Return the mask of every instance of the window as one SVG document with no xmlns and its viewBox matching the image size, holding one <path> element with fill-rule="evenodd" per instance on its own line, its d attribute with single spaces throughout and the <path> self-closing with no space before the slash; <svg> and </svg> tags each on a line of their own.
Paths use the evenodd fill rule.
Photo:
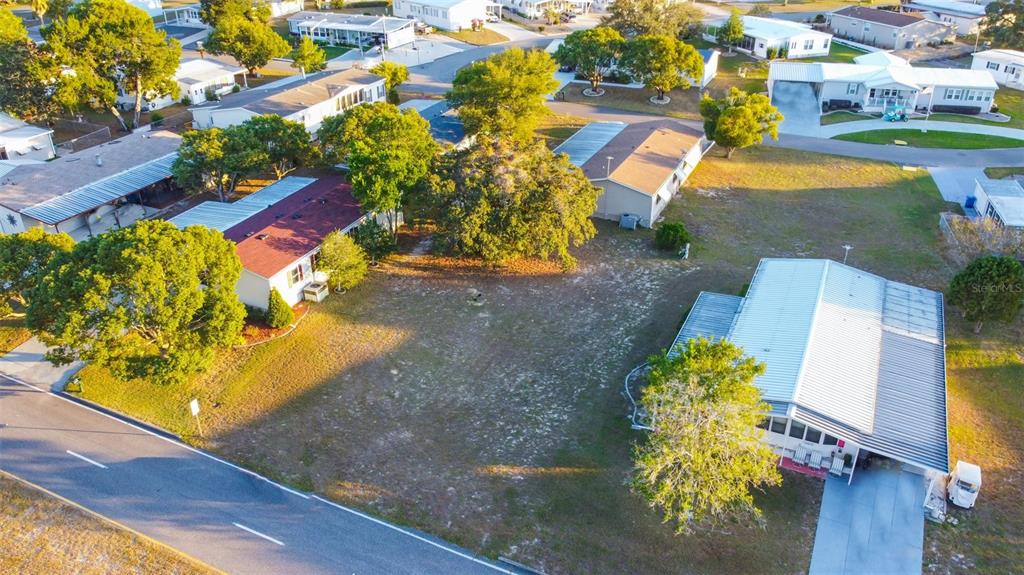
<svg viewBox="0 0 1024 575">
<path fill-rule="evenodd" d="M 777 418 L 773 417 L 771 425 L 771 431 L 775 433 L 784 434 L 786 430 L 787 420 L 786 418 Z"/>
<path fill-rule="evenodd" d="M 961 100 L 963 96 L 963 90 L 958 88 L 946 88 L 944 98 L 947 100 Z"/>
<path fill-rule="evenodd" d="M 288 278 L 288 286 L 291 287 L 300 282 L 304 280 L 304 272 L 303 267 L 300 262 L 296 267 L 289 271 Z"/>
<path fill-rule="evenodd" d="M 1000 64 L 995 62 L 989 62 L 986 64 L 986 68 L 991 70 L 998 71 L 1000 68 Z"/>
<path fill-rule="evenodd" d="M 1005 74 L 1009 75 L 1013 75 L 1017 70 L 1016 66 L 1007 65 L 1005 69 Z"/>
<path fill-rule="evenodd" d="M 803 439 L 804 434 L 806 427 L 805 425 L 796 421 L 792 421 L 790 425 L 789 436 L 795 438 L 799 439 Z"/>
<path fill-rule="evenodd" d="M 803 48 L 805 50 L 809 50 L 813 49 L 814 41 L 813 39 L 807 39 L 809 40 L 805 40 Z"/>
<path fill-rule="evenodd" d="M 795 41 L 791 41 L 789 45 L 790 50 L 795 50 L 796 48 L 797 50 L 798 42 L 794 40 Z"/>
<path fill-rule="evenodd" d="M 824 440 L 822 441 L 823 445 L 837 445 L 838 440 L 839 439 L 835 437 L 828 434 L 825 434 Z"/>
<path fill-rule="evenodd" d="M 823 41 L 822 49 L 824 50 L 828 50 L 830 46 L 830 40 L 831 39 L 827 38 Z"/>
<path fill-rule="evenodd" d="M 812 428 L 813 427 L 808 427 L 806 432 L 805 441 L 815 444 L 819 443 L 822 435 L 822 431 Z"/>
<path fill-rule="evenodd" d="M 847 95 L 853 95 L 857 94 L 858 90 L 858 84 L 856 83 L 848 83 L 846 94 L 847 92 Z"/>
</svg>

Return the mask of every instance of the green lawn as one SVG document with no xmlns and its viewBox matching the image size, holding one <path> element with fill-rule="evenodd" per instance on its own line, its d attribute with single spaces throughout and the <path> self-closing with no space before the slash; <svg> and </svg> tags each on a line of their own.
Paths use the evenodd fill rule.
<svg viewBox="0 0 1024 575">
<path fill-rule="evenodd" d="M 1007 148 L 1024 147 L 1024 140 L 988 135 L 935 131 L 923 132 L 918 129 L 906 129 L 876 130 L 837 135 L 833 139 L 855 142 L 874 144 L 891 144 L 896 140 L 901 140 L 914 147 L 929 148 L 972 149 Z"/>
<path fill-rule="evenodd" d="M 795 61 L 804 62 L 823 62 L 846 63 L 853 63 L 853 58 L 865 54 L 866 52 L 833 41 L 830 46 L 829 56 L 810 58 L 803 58 Z"/>
<path fill-rule="evenodd" d="M 932 114 L 927 118 L 932 121 L 939 121 L 981 124 L 1011 128 L 1024 129 L 1024 92 L 1017 90 L 1001 87 L 996 93 L 995 102 L 999 107 L 999 112 L 1011 118 L 1009 122 L 998 122 L 986 120 L 977 116 L 941 113 Z M 915 117 L 914 120 L 923 120 L 925 117 Z"/>
<path fill-rule="evenodd" d="M 25 324 L 23 315 L 19 314 L 0 319 L 0 355 L 4 355 L 29 339 L 31 335 Z"/>
<path fill-rule="evenodd" d="M 487 28 L 476 31 L 468 30 L 464 30 L 456 32 L 448 31 L 439 31 L 439 33 L 457 40 L 473 45 L 487 45 L 507 42 L 509 38 L 497 32 Z"/>
<path fill-rule="evenodd" d="M 715 96 L 720 96 L 728 92 L 731 87 L 737 87 L 748 92 L 765 92 L 767 88 L 766 83 L 768 66 L 766 62 L 757 60 L 738 52 L 729 55 L 727 49 L 714 43 L 699 38 L 687 41 L 698 48 L 714 48 L 720 51 L 719 63 L 716 76 L 708 86 L 708 90 Z"/>
<path fill-rule="evenodd" d="M 826 114 L 823 114 L 820 118 L 820 125 L 827 125 L 850 122 L 878 119 L 878 116 L 860 114 L 844 111 L 838 111 Z"/>
<path fill-rule="evenodd" d="M 989 167 L 984 170 L 987 176 L 994 179 L 1002 179 L 1014 175 L 1024 175 L 1024 167 Z"/>
</svg>

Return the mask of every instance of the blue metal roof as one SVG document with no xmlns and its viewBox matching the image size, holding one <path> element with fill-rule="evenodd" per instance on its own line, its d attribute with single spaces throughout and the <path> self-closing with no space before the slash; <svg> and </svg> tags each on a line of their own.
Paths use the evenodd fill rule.
<svg viewBox="0 0 1024 575">
<path fill-rule="evenodd" d="M 223 232 L 253 215 L 288 197 L 315 182 L 314 178 L 288 176 L 233 203 L 210 201 L 204 202 L 170 219 L 169 222 L 181 229 L 194 225 L 200 225 Z"/>
<path fill-rule="evenodd" d="M 553 152 L 567 154 L 572 164 L 581 167 L 621 132 L 628 126 L 622 122 L 594 122 L 585 126 L 556 148 Z"/>
<path fill-rule="evenodd" d="M 171 177 L 171 166 L 177 156 L 175 152 L 107 177 L 22 210 L 22 213 L 47 224 L 54 225 L 126 196 L 146 187 Z"/>
<path fill-rule="evenodd" d="M 700 337 L 715 340 L 727 337 L 741 305 L 743 301 L 743 297 L 702 291 L 698 296 L 684 323 L 667 354 L 671 358 L 676 357 L 689 339 Z"/>
</svg>

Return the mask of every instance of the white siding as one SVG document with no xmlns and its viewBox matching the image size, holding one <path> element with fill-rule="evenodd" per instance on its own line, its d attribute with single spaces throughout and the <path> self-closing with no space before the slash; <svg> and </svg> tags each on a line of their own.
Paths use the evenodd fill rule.
<svg viewBox="0 0 1024 575">
<path fill-rule="evenodd" d="M 1013 63 L 1008 63 L 1004 61 L 998 61 L 987 58 L 985 56 L 976 54 L 972 60 L 972 69 L 977 70 L 985 70 L 989 72 L 998 84 L 1014 87 L 1019 89 L 1024 88 L 1024 57 Z"/>
</svg>

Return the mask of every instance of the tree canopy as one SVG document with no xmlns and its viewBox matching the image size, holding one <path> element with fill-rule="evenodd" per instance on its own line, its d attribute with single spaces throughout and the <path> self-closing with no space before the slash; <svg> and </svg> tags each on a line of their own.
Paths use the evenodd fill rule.
<svg viewBox="0 0 1024 575">
<path fill-rule="evenodd" d="M 124 94 L 133 94 L 135 99 L 132 127 L 138 127 L 143 98 L 168 95 L 178 98 L 178 85 L 174 79 L 181 53 L 181 43 L 155 27 L 153 20 L 146 12 L 122 0 L 85 0 L 73 6 L 67 18 L 57 20 L 43 32 L 47 45 L 59 62 L 72 70 L 76 81 L 77 104 L 110 110 L 124 130 L 129 130 L 115 105 L 119 88 Z"/>
<path fill-rule="evenodd" d="M 317 262 L 318 270 L 326 273 L 328 286 L 332 289 L 348 290 L 359 284 L 365 276 L 368 268 L 367 255 L 363 248 L 359 246 L 351 236 L 336 230 L 327 235 L 321 245 L 320 252 Z"/>
<path fill-rule="evenodd" d="M 298 45 L 293 56 L 293 61 L 291 66 L 299 69 L 306 73 L 314 73 L 322 70 L 326 68 L 326 52 L 319 46 L 308 36 L 303 36 Z"/>
<path fill-rule="evenodd" d="M 742 18 L 739 10 L 733 8 L 729 17 L 726 21 L 718 30 L 716 34 L 717 41 L 721 44 L 727 45 L 731 53 L 734 46 L 743 40 L 744 28 Z"/>
<path fill-rule="evenodd" d="M 71 251 L 56 254 L 28 300 L 27 325 L 50 349 L 46 358 L 58 365 L 81 359 L 110 369 L 115 376 L 127 379 L 146 377 L 159 382 L 175 382 L 209 367 L 216 349 L 239 342 L 246 311 L 234 291 L 242 269 L 233 243 L 224 239 L 220 232 L 199 225 L 180 231 L 167 221 L 145 220 L 126 228 L 114 230 L 75 245 Z"/>
<path fill-rule="evenodd" d="M 560 64 L 573 67 L 576 72 L 590 81 L 592 92 L 597 92 L 601 82 L 621 54 L 625 44 L 623 36 L 615 29 L 605 26 L 600 26 L 592 29 L 574 31 L 568 35 L 556 52 L 555 57 Z"/>
<path fill-rule="evenodd" d="M 301 166 L 315 163 L 316 149 L 310 141 L 310 135 L 303 124 L 274 114 L 255 116 L 247 120 L 239 126 L 249 135 L 242 140 L 259 147 L 261 154 L 259 159 L 254 158 L 253 166 L 267 165 L 274 171 L 275 177 L 279 180 L 292 171 Z"/>
<path fill-rule="evenodd" d="M 982 23 L 984 34 L 989 35 L 996 46 L 1024 51 L 1024 0 L 997 0 L 986 5 L 985 10 L 986 15 Z"/>
<path fill-rule="evenodd" d="M 393 105 L 382 101 L 352 107 L 342 115 L 329 118 L 323 123 L 318 137 L 326 158 L 347 162 L 353 194 L 366 210 L 383 214 L 389 218 L 391 233 L 395 231 L 396 213 L 402 206 L 404 196 L 415 188 L 426 175 L 438 148 L 429 131 L 429 124 L 414 110 L 401 111 Z"/>
<path fill-rule="evenodd" d="M 772 139 L 778 139 L 778 124 L 785 118 L 770 102 L 767 96 L 762 94 L 749 94 L 733 86 L 727 95 L 716 100 L 705 94 L 700 104 L 700 109 L 704 122 L 705 133 L 707 137 L 726 149 L 728 159 L 738 149 L 761 143 L 765 134 L 769 135 Z"/>
<path fill-rule="evenodd" d="M 644 35 L 667 35 L 673 37 L 687 37 L 693 35 L 700 29 L 705 13 L 693 4 L 668 0 L 617 0 L 608 7 L 608 14 L 603 23 L 617 30 L 624 36 L 628 38 Z"/>
<path fill-rule="evenodd" d="M 660 101 L 665 101 L 665 93 L 676 88 L 687 88 L 691 87 L 690 78 L 701 78 L 703 74 L 703 59 L 694 47 L 669 36 L 659 35 L 643 35 L 629 42 L 623 55 L 621 65 L 637 80 L 642 81 L 647 89 L 656 91 Z"/>
<path fill-rule="evenodd" d="M 279 35 L 264 21 L 251 19 L 243 16 L 229 15 L 218 20 L 207 40 L 205 48 L 214 54 L 226 54 L 232 56 L 239 64 L 247 69 L 249 74 L 256 74 L 257 70 L 267 64 L 271 59 L 285 56 L 291 51 L 291 47 L 287 41 Z"/>
<path fill-rule="evenodd" d="M 235 189 L 250 173 L 267 167 L 268 163 L 265 153 L 265 143 L 254 140 L 253 132 L 238 124 L 225 129 L 215 128 L 188 131 L 183 134 L 177 157 L 172 166 L 172 173 L 177 184 L 190 193 L 200 193 L 206 191 L 215 191 L 222 202 L 233 194 Z"/>
<path fill-rule="evenodd" d="M 456 74 L 452 89 L 447 98 L 452 107 L 457 109 L 468 135 L 480 134 L 517 139 L 525 142 L 533 139 L 535 129 L 540 117 L 548 112 L 545 103 L 545 96 L 557 89 L 559 84 L 553 75 L 556 69 L 555 61 L 545 52 L 537 50 L 525 51 L 519 48 L 512 48 L 460 69 Z"/>
<path fill-rule="evenodd" d="M 398 87 L 408 79 L 408 68 L 404 65 L 396 62 L 388 61 L 383 61 L 370 69 L 370 72 L 384 78 L 387 92 L 387 102 L 397 105 L 399 101 Z"/>
<path fill-rule="evenodd" d="M 424 193 L 423 203 L 436 222 L 435 246 L 458 255 L 480 257 L 489 265 L 499 265 L 516 258 L 529 257 L 556 257 L 567 270 L 575 268 L 576 260 L 569 252 L 569 247 L 578 247 L 594 237 L 596 230 L 590 218 L 596 208 L 600 188 L 593 186 L 580 169 L 570 163 L 567 156 L 554 154 L 540 141 L 525 143 L 482 136 L 469 149 L 452 151 L 439 157 Z"/>
<path fill-rule="evenodd" d="M 635 471 L 631 486 L 662 512 L 665 522 L 675 522 L 677 533 L 690 533 L 697 529 L 714 530 L 733 522 L 762 521 L 761 513 L 754 503 L 750 488 L 780 484 L 781 477 L 776 467 L 777 456 L 760 439 L 761 431 L 756 427 L 769 411 L 753 380 L 765 372 L 765 365 L 743 354 L 742 350 L 726 340 L 714 342 L 701 338 L 688 340 L 673 360 L 664 355 L 651 359 L 651 370 L 639 401 L 650 417 L 652 430 L 646 440 L 635 449 Z"/>
<path fill-rule="evenodd" d="M 270 9 L 266 2 L 249 0 L 200 0 L 200 18 L 207 24 L 213 27 L 229 17 L 240 17 L 257 22 L 267 23 L 271 15 Z"/>
<path fill-rule="evenodd" d="M 49 52 L 39 47 L 29 39 L 28 32 L 20 18 L 5 10 L 0 10 L 0 76 L 3 80 L 0 84 L 0 110 L 28 121 L 45 121 L 59 110 L 59 100 L 53 97 L 50 79 L 58 75 L 58 71 Z"/>
<path fill-rule="evenodd" d="M 71 251 L 75 243 L 71 237 L 64 233 L 53 234 L 47 233 L 40 227 L 33 227 L 23 232 L 12 234 L 0 234 L 0 316 L 11 313 L 10 301 L 26 306 L 28 293 L 36 286 L 42 273 L 48 264 L 58 253 Z"/>
<path fill-rule="evenodd" d="M 983 322 L 991 320 L 1010 322 L 1016 317 L 1024 303 L 1024 266 L 1013 257 L 991 255 L 976 259 L 954 277 L 950 285 L 949 294 L 949 301 L 961 310 L 965 318 L 975 323 L 975 333 L 980 332 Z"/>
</svg>

